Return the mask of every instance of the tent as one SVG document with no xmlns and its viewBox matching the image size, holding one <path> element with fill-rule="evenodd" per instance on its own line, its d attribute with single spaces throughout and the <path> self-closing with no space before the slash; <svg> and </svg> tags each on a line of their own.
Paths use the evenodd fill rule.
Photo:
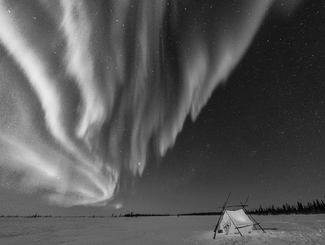
<svg viewBox="0 0 325 245">
<path fill-rule="evenodd" d="M 231 192 L 230 192 L 226 201 L 222 207 L 222 211 L 217 224 L 214 230 L 214 240 L 217 233 L 230 234 L 236 234 L 245 235 L 251 233 L 254 227 L 256 231 L 259 227 L 265 234 L 265 230 L 261 226 L 251 215 L 247 214 L 246 205 L 248 198 L 246 200 L 244 204 L 240 203 L 241 209 L 235 211 L 231 211 L 226 209 L 228 207 L 238 207 L 238 205 L 232 206 L 227 206 L 227 205 Z"/>
<path fill-rule="evenodd" d="M 249 234 L 252 232 L 254 223 L 253 222 L 246 214 L 243 209 L 240 209 L 235 211 L 225 210 L 223 212 L 217 228 L 218 233 L 231 234 L 241 234 L 239 235 Z"/>
</svg>

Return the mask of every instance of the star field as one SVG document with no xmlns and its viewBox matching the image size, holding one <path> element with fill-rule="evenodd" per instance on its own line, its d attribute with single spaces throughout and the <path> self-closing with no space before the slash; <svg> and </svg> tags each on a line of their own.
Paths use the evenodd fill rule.
<svg viewBox="0 0 325 245">
<path fill-rule="evenodd" d="M 325 175 L 325 4 L 320 1 L 259 1 L 240 2 L 216 1 L 165 1 L 149 3 L 140 1 L 135 4 L 112 1 L 100 1 L 89 4 L 64 2 L 60 8 L 48 2 L 28 4 L 4 3 L 0 9 L 4 14 L 0 19 L 4 27 L 0 33 L 1 117 L 0 153 L 4 156 L 0 162 L 0 196 L 0 206 L 3 214 L 21 214 L 38 213 L 64 215 L 127 213 L 166 213 L 215 212 L 231 190 L 233 203 L 243 202 L 250 195 L 250 207 L 303 203 L 324 197 Z"/>
<path fill-rule="evenodd" d="M 317 197 L 322 198 L 324 194 L 323 190 L 325 169 L 324 165 L 325 127 L 325 88 L 324 75 L 325 53 L 324 4 L 306 2 L 292 16 L 282 16 L 275 7 L 266 18 L 247 53 L 226 83 L 218 87 L 194 124 L 188 120 L 173 149 L 169 152 L 158 170 L 161 175 L 157 175 L 159 186 L 163 182 L 162 190 L 167 190 L 164 184 L 172 186 L 160 197 L 168 207 L 162 210 L 176 209 L 178 213 L 186 210 L 187 212 L 214 211 L 214 207 L 223 204 L 219 197 L 226 197 L 229 192 L 236 193 L 233 202 L 240 202 L 249 195 L 253 206 L 261 205 L 266 206 L 293 203 L 297 201 L 307 202 Z M 179 206 L 175 205 L 174 198 L 178 201 Z M 170 197 L 164 201 L 166 195 Z"/>
</svg>

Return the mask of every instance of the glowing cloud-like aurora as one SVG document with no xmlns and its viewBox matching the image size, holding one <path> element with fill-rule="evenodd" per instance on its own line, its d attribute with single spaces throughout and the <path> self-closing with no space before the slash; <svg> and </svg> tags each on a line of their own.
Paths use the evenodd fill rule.
<svg viewBox="0 0 325 245">
<path fill-rule="evenodd" d="M 173 145 L 188 115 L 195 119 L 217 85 L 224 81 L 243 56 L 263 19 L 272 1 L 230 1 L 139 1 L 126 0 L 98 1 L 67 0 L 57 1 L 2 1 L 0 7 L 0 170 L 20 173 L 22 186 L 29 190 L 46 190 L 46 196 L 51 203 L 67 206 L 78 205 L 103 205 L 114 197 L 119 185 L 120 172 L 127 171 L 135 174 L 144 172 L 150 142 L 162 156 Z M 229 5 L 226 12 L 223 8 L 224 4 Z"/>
</svg>

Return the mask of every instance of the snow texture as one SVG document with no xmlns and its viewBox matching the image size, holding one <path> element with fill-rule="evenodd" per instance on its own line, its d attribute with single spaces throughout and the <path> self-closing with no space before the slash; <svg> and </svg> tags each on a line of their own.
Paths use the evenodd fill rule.
<svg viewBox="0 0 325 245">
<path fill-rule="evenodd" d="M 117 244 L 121 245 L 126 244 L 138 245 L 149 244 L 173 244 L 177 245 L 186 244 L 231 244 L 235 245 L 244 244 L 320 244 L 325 244 L 325 215 L 284 215 L 282 216 L 256 216 L 257 221 L 261 222 L 262 226 L 267 229 L 265 234 L 260 231 L 255 231 L 251 234 L 242 237 L 238 235 L 228 235 L 217 234 L 216 239 L 213 239 L 213 230 L 218 218 L 217 216 L 144 217 L 132 218 L 22 218 L 0 218 L 0 244 L 31 244 L 35 245 L 40 244 L 76 244 L 80 245 L 85 244 Z"/>
</svg>

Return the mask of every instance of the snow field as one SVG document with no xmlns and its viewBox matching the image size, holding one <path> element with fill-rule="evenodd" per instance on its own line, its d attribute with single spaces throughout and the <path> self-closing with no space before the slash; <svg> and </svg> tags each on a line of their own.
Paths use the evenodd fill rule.
<svg viewBox="0 0 325 245">
<path fill-rule="evenodd" d="M 13 244 L 17 245 L 40 244 L 102 244 L 119 245 L 130 244 L 135 245 L 154 244 L 169 244 L 173 245 L 192 244 L 202 245 L 219 244 L 231 244 L 235 245 L 244 244 L 250 245 L 265 244 L 325 244 L 325 215 L 297 215 L 265 216 L 255 216 L 256 220 L 261 223 L 263 228 L 275 228 L 278 230 L 266 230 L 266 234 L 259 231 L 255 231 L 251 234 L 246 236 L 217 234 L 216 239 L 213 239 L 213 230 L 218 218 L 217 216 L 193 216 L 149 217 L 127 218 L 35 218 L 0 218 L 0 244 Z"/>
</svg>

